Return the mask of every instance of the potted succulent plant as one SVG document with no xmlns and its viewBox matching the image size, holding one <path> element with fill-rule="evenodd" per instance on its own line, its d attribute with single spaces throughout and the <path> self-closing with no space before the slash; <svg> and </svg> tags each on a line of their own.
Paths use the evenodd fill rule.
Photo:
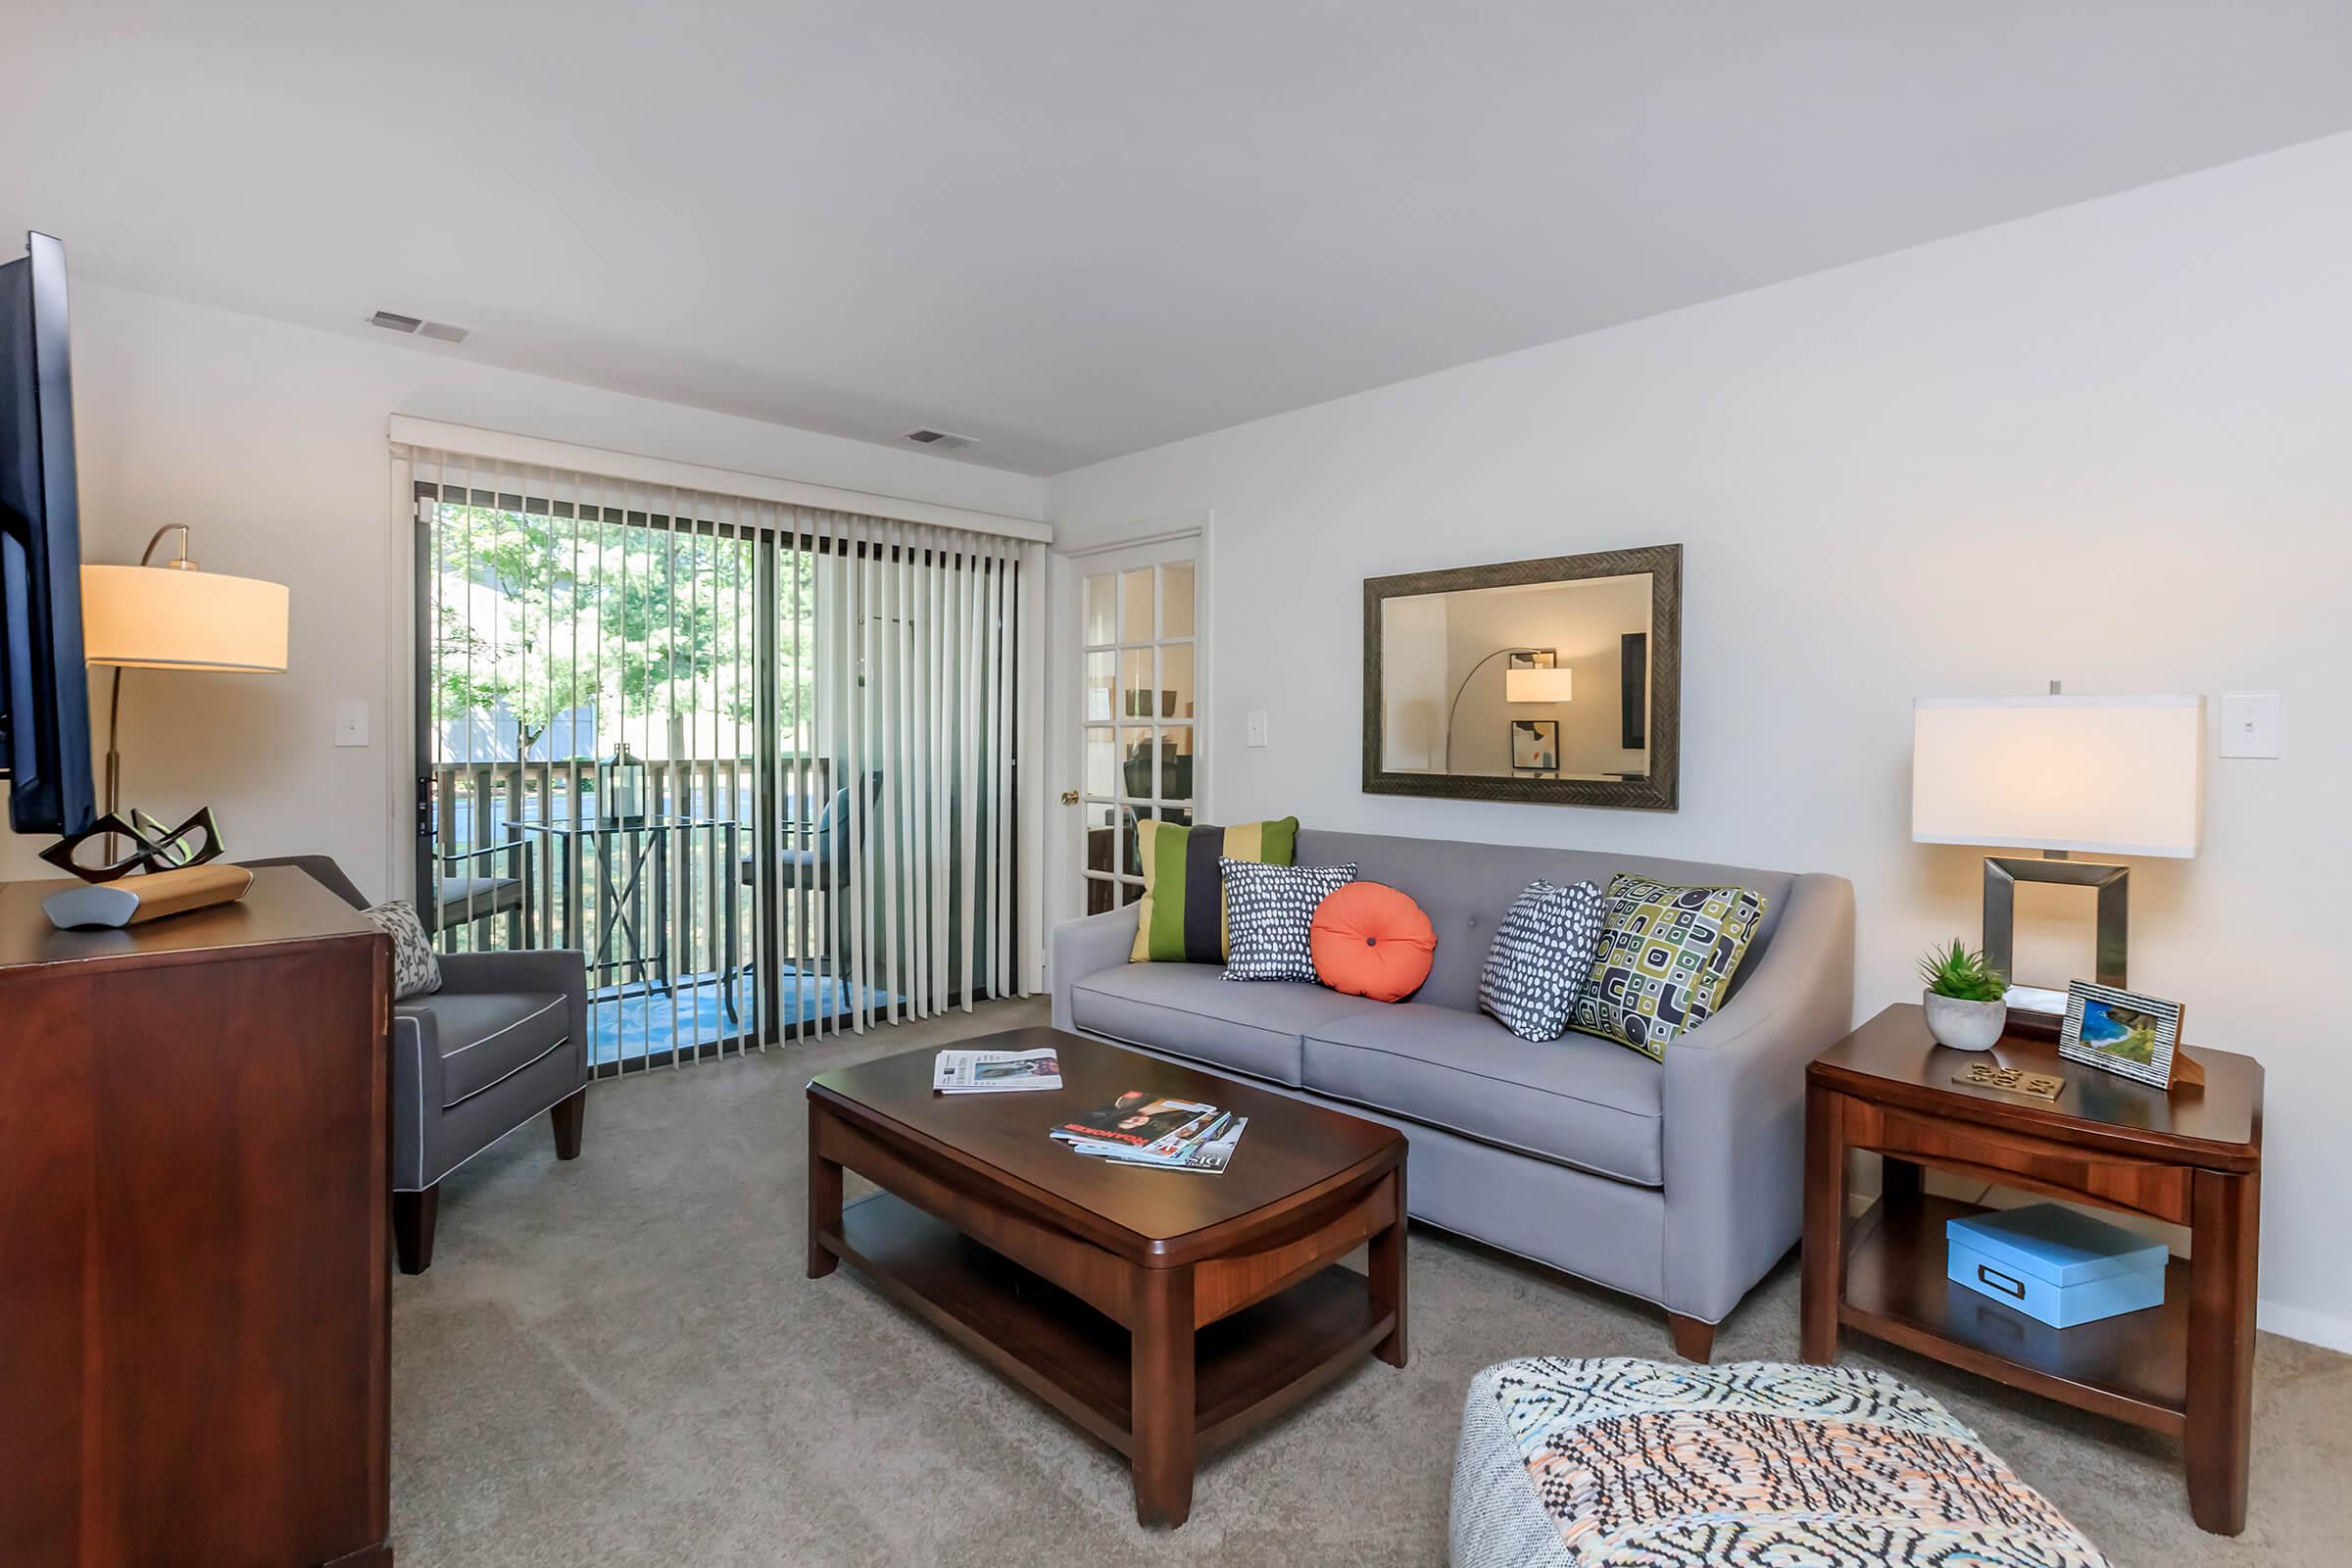
<svg viewBox="0 0 2352 1568">
<path fill-rule="evenodd" d="M 1969 950 L 1956 938 L 1948 947 L 1932 949 L 1919 962 L 1925 986 L 1923 1004 L 1930 1032 L 1938 1043 L 1951 1048 L 1970 1051 L 1989 1050 L 2000 1038 L 2006 1022 L 2005 977 L 1988 965 L 1983 953 Z"/>
</svg>

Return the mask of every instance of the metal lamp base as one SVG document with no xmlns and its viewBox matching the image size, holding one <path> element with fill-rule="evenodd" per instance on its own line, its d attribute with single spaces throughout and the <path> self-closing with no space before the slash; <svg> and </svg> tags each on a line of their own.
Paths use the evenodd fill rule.
<svg viewBox="0 0 2352 1568">
<path fill-rule="evenodd" d="M 2120 864 L 2078 861 L 2058 854 L 2046 858 L 1985 857 L 1984 861 L 1983 952 L 1989 966 L 2012 980 L 2008 997 L 2012 1028 L 2055 1038 L 2064 1020 L 2066 993 L 2014 984 L 2015 883 L 2021 881 L 2093 888 L 2096 892 L 2095 979 L 2099 984 L 2127 989 L 2128 914 L 2128 867 Z"/>
</svg>

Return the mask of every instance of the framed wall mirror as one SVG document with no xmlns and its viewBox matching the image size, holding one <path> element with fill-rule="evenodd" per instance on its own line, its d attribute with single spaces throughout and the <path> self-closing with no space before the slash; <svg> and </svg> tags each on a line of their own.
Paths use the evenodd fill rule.
<svg viewBox="0 0 2352 1568">
<path fill-rule="evenodd" d="M 1365 579 L 1364 588 L 1363 788 L 1365 792 L 1657 809 L 1676 809 L 1679 760 L 1681 546 L 1657 546 Z"/>
</svg>

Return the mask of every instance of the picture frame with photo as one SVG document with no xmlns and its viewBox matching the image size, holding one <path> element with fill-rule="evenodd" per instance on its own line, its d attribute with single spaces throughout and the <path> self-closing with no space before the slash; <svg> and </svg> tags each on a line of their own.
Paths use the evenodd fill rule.
<svg viewBox="0 0 2352 1568">
<path fill-rule="evenodd" d="M 2067 1008 L 2059 1044 L 2060 1056 L 2157 1088 L 2168 1088 L 2180 1077 L 2186 1058 L 2179 1046 L 2183 1008 L 2180 1003 L 2077 979 L 2069 985 Z"/>
<path fill-rule="evenodd" d="M 1529 772 L 1556 772 L 1560 765 L 1559 720 L 1554 719 L 1515 719 L 1510 721 L 1510 741 L 1511 764 L 1514 770 Z"/>
</svg>

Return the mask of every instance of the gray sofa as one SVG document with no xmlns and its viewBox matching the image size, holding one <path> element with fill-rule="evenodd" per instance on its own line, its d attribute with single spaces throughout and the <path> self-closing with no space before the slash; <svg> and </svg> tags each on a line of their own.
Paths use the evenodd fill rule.
<svg viewBox="0 0 2352 1568">
<path fill-rule="evenodd" d="M 1681 1353 L 1706 1360 L 1715 1326 L 1795 1242 L 1800 1232 L 1804 1065 L 1850 1028 L 1854 900 L 1846 879 L 1595 852 L 1525 848 L 1301 830 L 1298 864 L 1357 863 L 1361 877 L 1401 888 L 1429 914 L 1439 937 L 1432 973 L 1412 999 L 1390 1005 L 1305 984 L 1225 982 L 1217 965 L 1128 962 L 1138 915 L 1135 906 L 1056 926 L 1052 937 L 1051 979 L 1056 1026 L 1250 1078 L 1398 1127 L 1410 1137 L 1408 1199 L 1411 1216 L 1666 1307 Z M 1574 1033 L 1550 1043 L 1523 1042 L 1475 1007 L 1478 977 L 1495 924 L 1528 880 L 1592 880 L 1603 887 L 1620 870 L 1674 884 L 1739 884 L 1766 896 L 1766 916 L 1720 1011 L 1668 1046 L 1662 1065 L 1617 1044 Z"/>
</svg>

